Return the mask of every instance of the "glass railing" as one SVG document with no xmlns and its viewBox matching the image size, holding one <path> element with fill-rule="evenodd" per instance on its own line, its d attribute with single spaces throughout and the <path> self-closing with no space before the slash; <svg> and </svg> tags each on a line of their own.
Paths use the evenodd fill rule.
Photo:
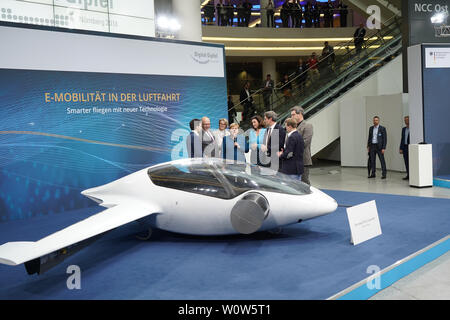
<svg viewBox="0 0 450 320">
<path fill-rule="evenodd" d="M 272 110 L 278 113 L 281 121 L 289 115 L 289 110 L 296 105 L 303 106 L 306 118 L 327 105 L 337 96 L 361 80 L 368 74 L 380 67 L 395 54 L 401 52 L 401 18 L 394 16 L 388 20 L 382 29 L 367 32 L 364 42 L 360 48 L 355 47 L 353 41 L 344 42 L 334 46 L 334 52 L 320 58 L 316 69 L 309 67 L 302 73 L 291 73 L 288 84 L 277 83 L 269 100 L 264 101 L 263 89 L 259 89 L 252 94 L 253 106 L 257 114 L 262 115 L 265 111 Z M 236 110 L 242 111 L 246 102 L 245 99 L 235 106 Z M 241 127 L 247 129 L 250 125 L 249 121 L 241 122 Z M 336 54 L 336 50 L 344 50 L 345 54 Z M 291 87 L 290 91 L 285 89 Z"/>
</svg>

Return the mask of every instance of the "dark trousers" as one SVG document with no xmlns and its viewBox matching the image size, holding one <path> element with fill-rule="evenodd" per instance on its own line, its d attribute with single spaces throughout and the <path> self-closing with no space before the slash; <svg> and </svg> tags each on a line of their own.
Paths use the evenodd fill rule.
<svg viewBox="0 0 450 320">
<path fill-rule="evenodd" d="M 377 145 L 379 144 L 371 144 L 369 148 L 370 157 L 370 161 L 371 165 L 372 175 L 375 175 L 376 171 L 376 155 L 378 155 L 381 164 L 382 172 L 382 176 L 386 176 L 386 166 L 384 156 L 381 152 L 382 149 Z"/>
<path fill-rule="evenodd" d="M 267 27 L 275 27 L 274 12 L 275 11 L 269 11 L 268 9 L 267 14 Z"/>
<path fill-rule="evenodd" d="M 403 156 L 405 164 L 407 175 L 408 177 L 409 175 L 409 155 L 408 146 L 405 146 L 407 147 L 403 149 Z"/>
<path fill-rule="evenodd" d="M 347 15 L 345 15 L 341 14 L 340 19 L 340 26 L 343 27 L 347 27 Z"/>
<path fill-rule="evenodd" d="M 270 108 L 270 100 L 271 94 L 269 93 L 263 93 L 264 106 L 267 112 Z"/>
<path fill-rule="evenodd" d="M 255 108 L 252 103 L 247 103 L 245 104 L 244 105 L 244 109 L 242 115 L 242 120 L 243 122 L 247 122 L 250 121 L 251 117 L 254 116 L 255 110 Z"/>
</svg>

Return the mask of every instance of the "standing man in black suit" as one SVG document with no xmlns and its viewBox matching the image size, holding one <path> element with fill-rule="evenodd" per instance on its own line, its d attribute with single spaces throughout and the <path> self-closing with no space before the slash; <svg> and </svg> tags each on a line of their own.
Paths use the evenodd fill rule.
<svg viewBox="0 0 450 320">
<path fill-rule="evenodd" d="M 370 160 L 372 173 L 367 178 L 375 178 L 376 166 L 376 156 L 377 154 L 381 162 L 382 172 L 382 179 L 386 179 L 386 166 L 384 156 L 385 151 L 387 143 L 387 135 L 386 128 L 380 125 L 379 124 L 379 117 L 375 116 L 373 119 L 373 126 L 370 127 L 369 132 L 367 145 L 367 149 L 370 155 Z"/>
<path fill-rule="evenodd" d="M 243 5 L 243 6 L 245 10 L 244 21 L 244 26 L 247 27 L 249 26 L 249 24 L 251 16 L 251 12 L 253 5 L 246 0 L 245 1 Z"/>
<path fill-rule="evenodd" d="M 277 156 L 277 152 L 281 151 L 284 146 L 286 131 L 281 125 L 276 122 L 278 119 L 278 115 L 273 111 L 268 111 L 264 113 L 264 122 L 266 129 L 263 145 L 261 147 L 261 151 L 266 153 L 267 159 L 264 163 L 264 166 L 269 167 L 275 171 L 280 171 L 282 162 Z"/>
<path fill-rule="evenodd" d="M 338 6 L 340 15 L 340 27 L 347 27 L 347 23 L 348 7 L 347 5 L 342 2 L 344 1 L 340 1 Z"/>
<path fill-rule="evenodd" d="M 361 23 L 354 33 L 354 42 L 356 50 L 356 54 L 358 54 L 359 55 L 361 51 L 363 43 L 364 43 L 364 38 L 366 34 L 366 30 L 363 23 Z"/>
<path fill-rule="evenodd" d="M 201 124 L 201 120 L 199 119 L 192 119 L 189 124 L 190 124 L 190 128 L 191 130 L 190 134 L 186 137 L 186 145 L 188 157 L 191 158 L 202 157 L 202 144 L 200 138 L 200 133 L 202 129 Z"/>
<path fill-rule="evenodd" d="M 409 154 L 408 145 L 410 144 L 409 123 L 409 116 L 404 116 L 404 121 L 406 126 L 402 128 L 401 140 L 399 149 L 399 153 L 403 155 L 404 160 L 407 174 L 403 179 L 404 180 L 408 180 L 409 178 Z"/>
<path fill-rule="evenodd" d="M 300 134 L 297 130 L 297 123 L 294 119 L 290 118 L 286 120 L 286 129 L 287 133 L 284 146 L 282 151 L 277 152 L 277 154 L 282 161 L 282 167 L 280 171 L 281 172 L 288 175 L 297 180 L 301 180 L 301 176 L 303 173 L 303 159 L 304 143 L 303 139 Z"/>
<path fill-rule="evenodd" d="M 253 106 L 253 98 L 250 93 L 250 83 L 251 82 L 247 81 L 244 86 L 240 93 L 240 101 L 244 109 L 242 115 L 242 122 L 248 122 L 250 119 L 254 114 L 255 110 Z"/>
<path fill-rule="evenodd" d="M 263 90 L 262 95 L 263 93 L 264 106 L 266 110 L 269 110 L 271 105 L 270 103 L 270 99 L 272 95 L 274 87 L 274 82 L 271 78 L 271 74 L 267 74 L 266 79 L 264 83 Z"/>
</svg>

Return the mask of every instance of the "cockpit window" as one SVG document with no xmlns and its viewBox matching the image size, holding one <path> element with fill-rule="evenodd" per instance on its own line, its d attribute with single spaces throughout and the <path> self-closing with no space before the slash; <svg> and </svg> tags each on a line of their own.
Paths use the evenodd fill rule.
<svg viewBox="0 0 450 320">
<path fill-rule="evenodd" d="M 250 190 L 257 190 L 273 192 L 296 195 L 302 195 L 311 193 L 309 186 L 301 182 L 283 174 L 278 173 L 266 168 L 261 168 L 247 164 L 243 164 L 229 163 L 220 159 L 188 159 L 181 162 L 163 165 L 152 168 L 148 170 L 148 174 L 153 183 L 159 186 L 225 199 L 230 199 Z"/>
<path fill-rule="evenodd" d="M 186 166 L 182 166 L 166 165 L 166 166 L 155 168 L 154 170 L 150 169 L 148 173 L 153 183 L 158 186 L 170 188 L 219 198 L 228 199 L 232 197 L 226 190 L 223 185 L 214 175 L 209 167 L 196 165 Z"/>
<path fill-rule="evenodd" d="M 286 175 L 278 173 L 266 168 L 259 168 L 255 170 L 256 167 L 249 165 L 242 166 L 230 165 L 224 165 L 220 171 L 230 184 L 235 194 L 240 194 L 249 190 L 258 190 L 282 193 L 296 195 L 302 195 L 311 193 L 309 186 L 298 180 L 295 180 Z"/>
</svg>

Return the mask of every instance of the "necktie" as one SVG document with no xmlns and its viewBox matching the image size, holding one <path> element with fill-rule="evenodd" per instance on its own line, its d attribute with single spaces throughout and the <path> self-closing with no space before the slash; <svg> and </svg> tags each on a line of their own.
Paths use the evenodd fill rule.
<svg viewBox="0 0 450 320">
<path fill-rule="evenodd" d="M 267 131 L 267 135 L 265 143 L 267 147 L 270 137 L 272 128 L 270 126 L 269 129 Z"/>
</svg>

